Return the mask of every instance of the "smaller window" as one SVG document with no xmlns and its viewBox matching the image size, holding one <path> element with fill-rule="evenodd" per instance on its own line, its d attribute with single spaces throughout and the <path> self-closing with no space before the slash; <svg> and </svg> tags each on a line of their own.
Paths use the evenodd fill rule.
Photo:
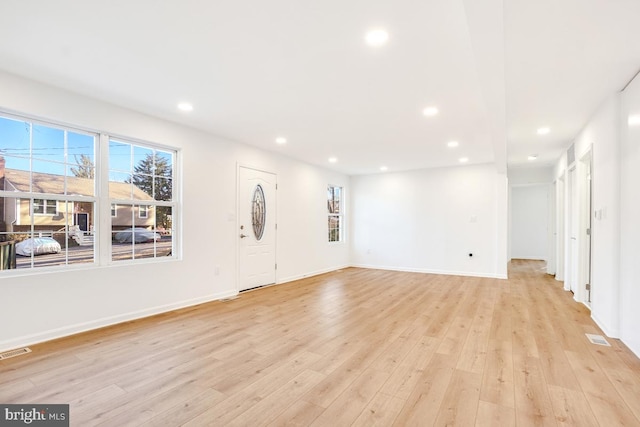
<svg viewBox="0 0 640 427">
<path fill-rule="evenodd" d="M 117 217 L 117 204 L 111 204 L 111 217 Z"/>
<path fill-rule="evenodd" d="M 148 216 L 149 206 L 145 205 L 140 205 L 139 208 L 139 218 L 148 218 Z"/>
<path fill-rule="evenodd" d="M 343 188 L 336 186 L 328 186 L 328 242 L 341 242 L 343 239 L 343 213 L 342 198 Z"/>
<path fill-rule="evenodd" d="M 39 199 L 33 199 L 33 213 L 39 215 L 57 215 L 57 201 L 53 200 Z"/>
</svg>

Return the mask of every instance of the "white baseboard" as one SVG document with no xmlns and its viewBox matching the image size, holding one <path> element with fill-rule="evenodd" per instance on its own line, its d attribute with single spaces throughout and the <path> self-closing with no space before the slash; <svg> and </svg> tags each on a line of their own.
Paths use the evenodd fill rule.
<svg viewBox="0 0 640 427">
<path fill-rule="evenodd" d="M 508 279 L 507 275 L 473 272 L 452 271 L 442 270 L 437 270 L 417 268 L 384 266 L 361 264 L 352 264 L 353 267 L 361 268 L 385 270 L 393 271 L 422 273 L 431 274 L 448 275 L 472 277 L 494 278 L 499 279 Z"/>
<path fill-rule="evenodd" d="M 187 307 L 231 297 L 237 295 L 237 291 L 228 291 L 207 296 L 137 311 L 95 320 L 93 321 L 53 329 L 39 333 L 3 341 L 0 341 L 0 352 L 37 344 L 56 339 L 125 322 L 143 318 Z"/>
<path fill-rule="evenodd" d="M 605 323 L 600 320 L 592 311 L 591 317 L 593 321 L 594 321 L 607 337 L 614 338 L 620 338 L 620 334 L 618 330 L 609 328 L 605 325 Z"/>
<path fill-rule="evenodd" d="M 287 278 L 278 279 L 276 284 L 282 284 L 298 280 L 315 276 L 335 271 L 345 268 L 349 268 L 351 265 L 344 265 L 340 266 L 337 266 L 308 273 L 286 277 Z"/>
</svg>

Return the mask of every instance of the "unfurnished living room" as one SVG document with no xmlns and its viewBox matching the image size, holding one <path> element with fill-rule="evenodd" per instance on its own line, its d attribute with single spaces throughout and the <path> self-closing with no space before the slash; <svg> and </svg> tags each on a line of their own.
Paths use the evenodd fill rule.
<svg viewBox="0 0 640 427">
<path fill-rule="evenodd" d="M 574 0 L 272 1 L 4 1 L 0 2 L 0 425 L 119 426 L 640 426 L 640 224 L 640 167 L 640 0 Z"/>
</svg>

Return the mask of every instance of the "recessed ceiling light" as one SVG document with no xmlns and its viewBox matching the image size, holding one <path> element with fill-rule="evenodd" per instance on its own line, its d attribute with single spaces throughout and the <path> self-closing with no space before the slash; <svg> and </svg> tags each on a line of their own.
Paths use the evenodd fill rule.
<svg viewBox="0 0 640 427">
<path fill-rule="evenodd" d="M 337 158 L 335 157 L 331 157 L 327 160 L 331 163 L 335 163 L 337 162 Z"/>
<path fill-rule="evenodd" d="M 283 137 L 277 137 L 275 141 L 276 141 L 276 143 L 281 145 L 286 143 L 287 141 L 287 139 Z"/>
<path fill-rule="evenodd" d="M 538 155 L 536 154 L 532 155 L 529 155 L 528 158 L 529 161 L 533 161 L 537 159 L 538 157 Z"/>
<path fill-rule="evenodd" d="M 550 128 L 546 127 L 542 127 L 537 129 L 537 134 L 540 135 L 545 135 L 549 133 L 550 132 Z"/>
<path fill-rule="evenodd" d="M 454 148 L 459 146 L 459 143 L 456 141 L 451 141 L 447 143 L 447 146 L 451 148 Z"/>
<path fill-rule="evenodd" d="M 389 35 L 387 31 L 383 29 L 375 29 L 377 30 L 372 30 L 366 33 L 365 38 L 366 43 L 373 47 L 379 47 L 387 43 L 388 39 L 389 39 Z"/>
<path fill-rule="evenodd" d="M 435 107 L 431 106 L 433 107 L 428 107 L 423 110 L 423 114 L 426 116 L 433 116 L 437 115 L 439 111 L 437 107 Z"/>
<path fill-rule="evenodd" d="M 468 162 L 469 159 L 467 157 L 463 157 L 459 159 L 460 164 L 461 163 L 464 163 Z"/>
<path fill-rule="evenodd" d="M 636 115 L 630 115 L 628 118 L 628 125 L 631 126 L 636 126 L 640 125 L 640 114 Z"/>
<path fill-rule="evenodd" d="M 381 166 L 380 169 L 380 171 L 384 171 L 383 172 L 388 170 L 388 167 L 386 166 Z"/>
<path fill-rule="evenodd" d="M 182 111 L 189 112 L 193 110 L 193 106 L 189 103 L 185 102 L 182 102 L 177 105 L 177 108 Z"/>
</svg>

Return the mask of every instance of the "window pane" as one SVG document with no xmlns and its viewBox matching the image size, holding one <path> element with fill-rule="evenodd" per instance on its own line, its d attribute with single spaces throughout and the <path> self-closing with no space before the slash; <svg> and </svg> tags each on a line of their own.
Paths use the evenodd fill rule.
<svg viewBox="0 0 640 427">
<path fill-rule="evenodd" d="M 42 125 L 33 125 L 32 138 L 32 154 L 33 158 L 47 160 L 47 161 L 63 163 L 65 162 L 65 147 L 64 143 L 65 137 L 65 133 L 63 130 L 49 127 Z"/>
<path fill-rule="evenodd" d="M 154 185 L 154 199 L 160 201 L 172 201 L 172 179 L 156 177 Z"/>
<path fill-rule="evenodd" d="M 32 183 L 32 191 L 38 193 L 60 194 L 59 195 L 65 194 L 65 166 L 62 164 L 40 161 L 35 160 L 32 162 L 33 168 L 33 174 L 31 175 Z"/>
<path fill-rule="evenodd" d="M 131 175 L 126 173 L 116 172 L 111 172 L 109 175 L 110 182 L 109 183 L 109 197 L 113 199 L 119 199 L 130 200 L 132 197 L 132 192 Z"/>
<path fill-rule="evenodd" d="M 133 192 L 133 198 L 137 200 L 151 200 L 153 195 L 153 180 L 152 176 L 148 175 L 134 174 L 132 181 L 134 185 Z"/>
<path fill-rule="evenodd" d="M 73 195 L 93 196 L 95 193 L 95 169 L 88 166 L 79 168 L 79 165 L 67 166 L 67 175 L 66 180 L 67 190 L 66 194 Z"/>
<path fill-rule="evenodd" d="M 341 187 L 328 186 L 328 213 L 341 213 Z"/>
<path fill-rule="evenodd" d="M 2 117 L 0 117 L 0 152 L 7 156 L 24 157 L 28 158 L 30 155 L 30 127 L 29 123 Z M 28 170 L 28 162 L 27 166 L 26 170 Z M 9 167 L 16 167 L 14 166 L 6 166 Z"/>
<path fill-rule="evenodd" d="M 338 216 L 330 216 L 329 219 L 329 241 L 332 242 L 336 242 L 340 241 L 340 217 Z"/>
<path fill-rule="evenodd" d="M 82 164 L 84 163 L 89 164 L 93 167 L 95 164 L 95 137 L 91 135 L 82 134 L 69 131 L 67 133 L 67 162 L 71 164 Z"/>
<path fill-rule="evenodd" d="M 173 219 L 172 211 L 172 207 L 158 206 L 156 209 L 156 228 L 159 233 L 164 236 L 169 236 L 173 235 L 173 224 L 172 217 Z"/>
<path fill-rule="evenodd" d="M 118 207 L 118 217 L 112 218 L 112 233 L 113 237 L 112 252 L 112 261 L 124 260 L 163 257 L 173 254 L 172 208 L 140 205 L 119 205 Z M 147 218 L 141 217 L 145 215 L 141 212 L 146 212 Z M 121 218 L 126 216 L 127 220 Z"/>
<path fill-rule="evenodd" d="M 67 205 L 68 228 L 69 232 L 66 240 L 68 248 L 68 264 L 81 264 L 94 262 L 95 250 L 95 228 L 94 224 L 95 212 L 95 207 L 94 203 L 86 202 L 69 202 Z"/>
<path fill-rule="evenodd" d="M 132 169 L 132 145 L 114 140 L 110 140 L 109 145 L 109 171 L 120 171 L 129 173 Z"/>
<path fill-rule="evenodd" d="M 94 250 L 93 227 L 95 206 L 93 202 L 58 201 L 43 199 L 0 198 L 0 241 L 14 240 L 16 244 L 16 268 L 35 268 L 94 262 Z M 30 215 L 29 207 L 32 203 L 34 211 L 43 213 Z"/>
<path fill-rule="evenodd" d="M 154 150 L 146 147 L 135 146 L 133 147 L 134 159 L 133 164 L 135 173 L 153 174 Z"/>
<path fill-rule="evenodd" d="M 48 214 L 52 215 L 57 213 L 57 202 L 54 200 L 46 200 L 45 203 L 45 213 Z"/>
</svg>

